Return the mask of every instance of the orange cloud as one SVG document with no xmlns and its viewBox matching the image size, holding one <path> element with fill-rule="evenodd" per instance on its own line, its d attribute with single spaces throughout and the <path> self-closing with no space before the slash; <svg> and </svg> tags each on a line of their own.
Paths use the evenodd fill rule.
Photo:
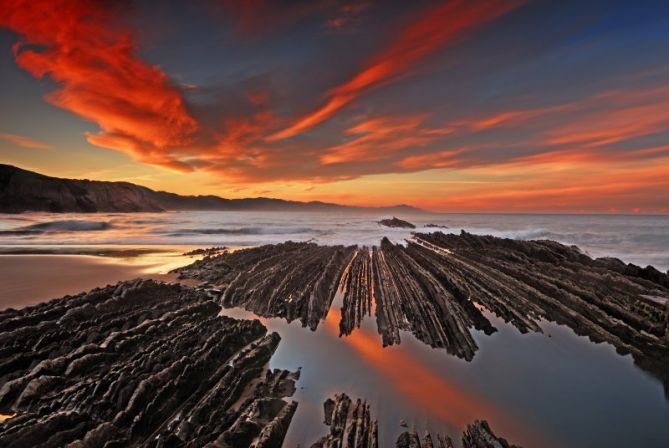
<svg viewBox="0 0 669 448">
<path fill-rule="evenodd" d="M 462 120 L 452 124 L 455 126 L 463 126 L 475 131 L 480 131 L 500 127 L 517 126 L 535 118 L 542 117 L 549 114 L 568 111 L 575 108 L 575 104 L 565 104 L 555 106 L 531 109 L 506 111 L 500 112 L 496 114 L 479 118 Z"/>
<path fill-rule="evenodd" d="M 394 117 L 380 117 L 367 120 L 347 129 L 343 134 L 359 136 L 343 144 L 328 148 L 320 158 L 320 162 L 325 165 L 332 164 L 376 160 L 383 159 L 394 153 L 410 148 L 418 148 L 431 142 L 436 138 L 446 136 L 453 131 L 447 128 L 441 129 L 432 129 L 421 127 L 426 116 L 398 116 Z"/>
<path fill-rule="evenodd" d="M 171 85 L 166 74 L 157 67 L 146 64 L 135 56 L 136 46 L 131 31 L 114 21 L 115 10 L 110 9 L 113 3 L 78 0 L 3 0 L 3 13 L 0 19 L 0 26 L 5 26 L 19 34 L 22 40 L 14 46 L 16 61 L 36 78 L 48 75 L 59 84 L 59 89 L 46 97 L 48 101 L 97 124 L 102 131 L 88 136 L 89 143 L 130 153 L 140 161 L 184 171 L 192 170 L 189 165 L 170 152 L 189 144 L 192 135 L 198 128 L 196 121 L 189 115 L 179 90 Z M 33 46 L 44 47 L 37 50 Z"/>
<path fill-rule="evenodd" d="M 457 161 L 456 156 L 462 152 L 465 148 L 458 149 L 446 150 L 425 154 L 409 156 L 397 162 L 397 166 L 412 171 L 424 169 L 444 168 L 454 165 Z"/>
<path fill-rule="evenodd" d="M 605 110 L 592 113 L 549 132 L 544 143 L 550 145 L 579 145 L 583 147 L 598 147 L 666 130 L 669 123 L 669 110 L 667 98 L 662 98 L 643 105 L 622 107 L 618 110 Z"/>
<path fill-rule="evenodd" d="M 543 156 L 523 158 L 505 164 L 464 170 L 461 174 L 492 180 L 496 180 L 492 189 L 487 185 L 466 185 L 448 192 L 442 197 L 426 198 L 416 204 L 429 208 L 441 210 L 480 211 L 502 210 L 511 211 L 598 211 L 603 212 L 613 209 L 617 211 L 629 212 L 637 209 L 644 212 L 669 212 L 669 158 L 659 159 L 654 163 L 645 164 L 622 159 L 610 159 L 606 153 L 556 152 Z"/>
<path fill-rule="evenodd" d="M 492 20 L 519 6 L 522 0 L 453 0 L 430 9 L 417 21 L 413 23 L 401 32 L 397 39 L 372 59 L 365 68 L 347 82 L 330 90 L 326 104 L 315 111 L 301 118 L 291 126 L 269 137 L 270 141 L 280 140 L 294 136 L 315 126 L 326 120 L 343 107 L 365 92 L 381 85 L 403 74 L 413 65 L 437 49 L 446 45 L 470 29 Z"/>
<path fill-rule="evenodd" d="M 2 139 L 10 142 L 21 147 L 31 149 L 48 149 L 52 147 L 47 144 L 33 139 L 28 137 L 13 134 L 5 133 L 0 133 L 0 139 Z"/>
</svg>

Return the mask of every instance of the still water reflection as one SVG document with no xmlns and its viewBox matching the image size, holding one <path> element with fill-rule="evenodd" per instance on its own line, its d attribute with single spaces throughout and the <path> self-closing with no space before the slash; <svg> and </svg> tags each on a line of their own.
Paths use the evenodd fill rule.
<svg viewBox="0 0 669 448">
<path fill-rule="evenodd" d="M 546 322 L 542 324 L 545 334 L 521 334 L 493 316 L 488 316 L 500 331 L 491 336 L 474 333 L 480 348 L 473 362 L 467 362 L 426 346 L 408 333 L 403 334 L 402 345 L 383 348 L 372 319 L 366 319 L 362 327 L 347 337 L 338 337 L 340 313 L 336 303 L 316 333 L 279 319 L 261 319 L 270 329 L 281 333 L 282 341 L 271 363 L 272 368 L 303 369 L 295 397 L 299 405 L 284 446 L 308 446 L 326 432 L 323 420 L 322 402 L 328 397 L 343 391 L 354 397 L 367 398 L 379 422 L 379 446 L 391 446 L 402 431 L 399 421 L 404 420 L 421 433 L 426 430 L 458 435 L 466 424 L 477 418 L 487 418 L 495 431 L 514 443 L 527 447 L 602 447 L 623 446 L 666 447 L 669 439 L 669 406 L 660 383 L 635 367 L 630 356 L 620 357 L 611 346 L 593 344 L 564 327 Z M 238 309 L 228 309 L 223 313 L 237 317 L 254 318 L 254 314 Z"/>
</svg>

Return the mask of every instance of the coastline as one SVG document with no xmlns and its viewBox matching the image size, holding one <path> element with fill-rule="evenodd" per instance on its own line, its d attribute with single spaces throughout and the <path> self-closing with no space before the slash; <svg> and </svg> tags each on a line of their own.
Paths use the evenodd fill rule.
<svg viewBox="0 0 669 448">
<path fill-rule="evenodd" d="M 470 418 L 486 418 L 496 431 L 523 446 L 561 446 L 567 441 L 572 446 L 581 446 L 571 440 L 555 438 L 555 428 L 547 431 L 546 422 L 529 429 L 526 423 L 534 419 L 525 414 L 529 409 L 547 419 L 550 414 L 542 414 L 542 402 L 561 403 L 556 385 L 577 387 L 579 392 L 570 399 L 587 398 L 588 409 L 608 409 L 613 402 L 603 395 L 614 396 L 622 385 L 638 384 L 633 387 L 637 398 L 626 397 L 625 408 L 630 411 L 607 416 L 607 421 L 623 421 L 649 407 L 649 398 L 661 396 L 661 386 L 654 380 L 642 379 L 643 375 L 634 365 L 630 356 L 620 357 L 609 344 L 594 344 L 563 326 L 541 322 L 544 334 L 523 335 L 485 310 L 485 314 L 501 331 L 490 337 L 477 330 L 472 334 L 482 351 L 473 362 L 464 362 L 426 345 L 410 333 L 402 332 L 402 344 L 382 349 L 382 341 L 369 317 L 349 335 L 341 336 L 339 324 L 341 296 L 330 309 L 321 328 L 314 332 L 301 327 L 298 322 L 290 324 L 280 317 L 263 317 L 259 320 L 270 330 L 281 335 L 282 340 L 269 364 L 271 368 L 292 370 L 303 367 L 294 398 L 299 404 L 285 438 L 287 446 L 311 444 L 316 436 L 324 434 L 319 408 L 335 391 L 366 399 L 379 420 L 380 446 L 389 446 L 405 430 L 396 423 L 405 419 L 420 432 L 423 428 L 455 435 L 468 423 L 456 416 L 465 412 Z M 186 246 L 175 246 L 168 250 L 163 246 L 156 246 L 154 251 L 139 247 L 96 247 L 97 255 L 90 255 L 90 249 L 68 247 L 69 255 L 55 254 L 53 247 L 44 249 L 42 254 L 1 255 L 0 260 L 15 264 L 19 272 L 12 280 L 33 278 L 32 287 L 49 283 L 46 279 L 35 281 L 37 271 L 46 271 L 62 280 L 67 269 L 74 274 L 69 282 L 62 281 L 76 293 L 86 290 L 78 281 L 88 278 L 82 271 L 92 266 L 102 270 L 112 284 L 118 276 L 151 278 L 182 283 L 174 274 L 165 274 L 177 259 L 182 265 L 195 261 L 196 257 L 185 257 Z M 654 413 L 644 418 L 644 440 L 662 440 L 667 437 L 653 420 L 669 410 L 665 398 L 654 404 Z M 595 398 L 589 391 L 602 375 L 608 375 L 615 388 Z M 223 308 L 220 315 L 253 320 L 258 319 L 257 315 L 239 308 Z M 403 372 L 427 382 L 436 381 L 430 388 L 440 393 L 430 393 L 397 372 Z M 341 366 L 324 369 L 333 355 L 342 361 Z M 559 359 L 569 370 L 551 367 L 553 359 Z M 524 378 L 521 385 L 503 385 L 515 377 Z M 503 379 L 485 374 L 486 371 L 504 371 Z M 533 388 L 533 397 L 524 397 L 526 387 Z M 490 386 L 501 382 L 503 388 L 491 392 Z M 550 423 L 561 429 L 566 423 L 558 420 Z M 578 428 L 580 422 L 572 421 L 565 427 Z M 37 267 L 36 261 L 44 262 L 46 267 Z M 562 407 L 565 415 L 572 411 Z M 514 395 L 508 395 L 509 386 Z"/>
<path fill-rule="evenodd" d="M 182 255 L 193 246 L 90 246 L 83 245 L 62 247 L 44 246 L 0 246 L 0 284 L 4 285 L 0 293 L 0 311 L 9 308 L 18 309 L 67 295 L 73 295 L 98 287 L 136 278 L 152 279 L 170 282 L 176 282 L 176 275 L 168 273 L 173 269 L 193 262 L 198 257 Z"/>
</svg>

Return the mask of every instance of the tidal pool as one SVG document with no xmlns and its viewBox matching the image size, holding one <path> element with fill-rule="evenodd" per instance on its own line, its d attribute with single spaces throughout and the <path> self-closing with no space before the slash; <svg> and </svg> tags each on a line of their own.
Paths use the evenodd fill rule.
<svg viewBox="0 0 669 448">
<path fill-rule="evenodd" d="M 491 315 L 487 316 L 499 330 L 491 336 L 474 332 L 480 349 L 471 363 L 447 354 L 444 350 L 430 348 L 405 331 L 400 345 L 383 348 L 373 318 L 366 318 L 362 327 L 349 336 L 339 337 L 340 300 L 338 296 L 324 323 L 314 333 L 297 322 L 288 323 L 278 318 L 259 318 L 271 331 L 277 332 L 283 337 L 269 367 L 293 370 L 301 366 L 301 376 L 294 399 L 300 403 L 285 441 L 284 447 L 307 447 L 328 431 L 323 422 L 322 402 L 337 392 L 346 392 L 351 398 L 366 398 L 379 422 L 379 446 L 393 446 L 398 435 L 405 430 L 399 425 L 402 419 L 421 434 L 426 431 L 447 433 L 458 441 L 462 429 L 475 419 L 487 419 L 497 434 L 526 448 L 638 446 L 664 448 L 669 444 L 669 404 L 661 383 L 635 366 L 631 356 L 619 356 L 611 345 L 591 343 L 587 338 L 575 335 L 569 328 L 548 322 L 541 323 L 545 334 L 523 334 Z M 258 318 L 253 313 L 238 309 L 225 309 L 222 314 L 240 318 Z"/>
</svg>

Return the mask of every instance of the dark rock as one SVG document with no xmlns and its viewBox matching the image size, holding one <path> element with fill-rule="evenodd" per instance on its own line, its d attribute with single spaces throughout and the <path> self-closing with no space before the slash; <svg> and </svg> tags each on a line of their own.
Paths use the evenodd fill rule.
<svg viewBox="0 0 669 448">
<path fill-rule="evenodd" d="M 0 413 L 17 415 L 0 425 L 0 446 L 17 447 L 45 446 L 78 448 L 99 447 L 199 447 L 221 440 L 244 440 L 256 447 L 280 447 L 297 405 L 282 398 L 293 394 L 299 372 L 265 369 L 280 340 L 277 333 L 269 333 L 259 321 L 245 321 L 219 316 L 220 307 L 202 293 L 181 286 L 138 280 L 92 290 L 88 293 L 54 300 L 18 311 L 11 310 L 0 313 L 0 351 L 5 359 L 0 370 Z"/>
<path fill-rule="evenodd" d="M 498 437 L 494 434 L 486 421 L 477 420 L 472 424 L 468 425 L 462 437 L 462 444 L 463 448 L 519 448 L 515 445 L 510 445 L 505 439 Z"/>
<path fill-rule="evenodd" d="M 210 248 L 200 248 L 189 251 L 182 254 L 185 256 L 200 256 L 198 255 L 210 256 L 217 255 L 227 250 L 227 247 L 212 247 Z"/>
<path fill-rule="evenodd" d="M 242 307 L 260 316 L 269 317 L 283 317 L 289 322 L 297 319 L 305 326 L 316 329 L 320 321 L 325 318 L 332 302 L 345 269 L 355 253 L 356 247 L 332 246 L 321 246 L 311 243 L 300 243 L 289 242 L 276 245 L 271 245 L 225 253 L 198 261 L 187 267 L 177 270 L 182 277 L 205 281 L 222 292 L 218 302 L 225 307 Z"/>
<path fill-rule="evenodd" d="M 407 221 L 402 220 L 396 217 L 391 218 L 393 219 L 383 219 L 378 222 L 379 224 L 387 227 L 396 228 L 403 228 L 414 229 L 417 227 L 411 223 Z"/>
<path fill-rule="evenodd" d="M 206 281 L 221 292 L 219 302 L 225 307 L 240 306 L 262 316 L 296 319 L 313 329 L 324 319 L 338 289 L 344 288 L 339 334 L 348 336 L 369 315 L 374 313 L 384 346 L 400 343 L 401 331 L 410 331 L 421 341 L 467 360 L 473 359 L 478 348 L 472 336 L 473 328 L 491 335 L 496 329 L 481 310 L 488 310 L 522 332 L 541 332 L 540 321 L 544 319 L 568 326 L 577 334 L 587 336 L 595 342 L 608 342 L 622 354 L 631 353 L 637 364 L 669 385 L 669 282 L 669 276 L 652 268 L 638 268 L 615 259 L 592 259 L 577 248 L 550 241 L 524 241 L 474 235 L 464 232 L 459 235 L 441 233 L 415 234 L 406 246 L 397 245 L 384 238 L 379 246 L 368 248 L 317 245 L 310 243 L 286 243 L 221 254 L 179 269 L 181 276 Z M 18 358 L 6 361 L 11 364 L 25 363 L 26 359 Z"/>
<path fill-rule="evenodd" d="M 378 448 L 378 423 L 370 414 L 369 405 L 357 398 L 354 404 L 347 394 L 336 394 L 334 399 L 328 398 L 324 404 L 325 416 L 325 422 L 330 428 L 330 433 L 313 444 L 311 448 Z M 519 448 L 514 445 L 510 445 L 506 440 L 495 435 L 485 420 L 477 420 L 468 426 L 462 436 L 462 448 Z M 422 441 L 417 432 L 413 430 L 401 432 L 395 444 L 396 448 L 434 448 L 434 440 L 429 431 L 425 431 Z M 436 433 L 437 448 L 453 448 L 453 442 L 450 436 Z M 406 423 L 400 426 L 406 427 Z"/>
<path fill-rule="evenodd" d="M 311 448 L 378 448 L 378 426 L 376 420 L 372 420 L 370 413 L 369 406 L 366 402 L 359 399 L 353 402 L 345 393 L 335 395 L 335 399 L 328 399 L 324 404 L 325 422 L 330 428 L 330 434 L 323 437 L 313 444 Z"/>
</svg>

